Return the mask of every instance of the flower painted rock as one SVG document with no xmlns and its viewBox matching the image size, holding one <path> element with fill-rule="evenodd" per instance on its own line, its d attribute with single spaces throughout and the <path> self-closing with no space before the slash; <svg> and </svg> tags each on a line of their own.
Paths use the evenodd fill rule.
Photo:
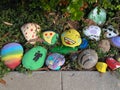
<svg viewBox="0 0 120 90">
<path fill-rule="evenodd" d="M 98 56 L 96 52 L 97 51 L 95 51 L 91 49 L 87 49 L 85 50 L 79 54 L 78 59 L 78 63 L 81 67 L 85 69 L 89 69 L 95 66 L 98 60 Z"/>
<path fill-rule="evenodd" d="M 98 49 L 99 48 L 105 53 L 109 51 L 110 49 L 110 44 L 109 40 L 101 40 L 98 45 Z"/>
<path fill-rule="evenodd" d="M 119 34 L 118 30 L 117 30 L 111 25 L 110 25 L 105 28 L 103 28 L 104 33 L 105 31 L 104 35 L 105 37 L 110 38 L 118 36 Z"/>
<path fill-rule="evenodd" d="M 101 31 L 100 27 L 93 25 L 86 27 L 83 29 L 83 33 L 88 37 L 93 40 L 94 40 L 98 41 L 100 38 Z"/>
<path fill-rule="evenodd" d="M 114 46 L 118 48 L 120 48 L 120 36 L 115 36 L 117 37 L 114 37 L 110 39 L 110 43 Z"/>
<path fill-rule="evenodd" d="M 84 38 L 83 37 L 82 42 L 79 47 L 79 49 L 83 49 L 87 48 L 88 44 L 88 40 Z"/>
<path fill-rule="evenodd" d="M 97 70 L 102 73 L 105 73 L 107 68 L 107 64 L 103 62 L 97 62 L 96 67 Z"/>
<path fill-rule="evenodd" d="M 35 39 L 37 39 L 38 37 L 37 33 L 41 31 L 41 29 L 39 25 L 35 23 L 26 23 L 28 24 L 24 24 L 21 28 L 21 30 L 26 40 L 29 41 Z M 31 44 L 35 44 L 37 42 L 35 40 L 31 42 L 29 43 Z"/>
<path fill-rule="evenodd" d="M 106 61 L 107 64 L 110 69 L 114 70 L 118 68 L 120 68 L 120 62 L 117 61 L 113 58 L 107 58 Z"/>
<path fill-rule="evenodd" d="M 7 67 L 11 69 L 15 69 L 18 65 L 20 65 L 23 54 L 23 47 L 18 43 L 16 43 L 12 42 L 14 43 L 9 43 L 4 46 L 1 50 L 1 59 Z"/>
<path fill-rule="evenodd" d="M 22 62 L 23 66 L 28 69 L 32 70 L 36 70 L 42 67 L 44 63 L 46 57 L 47 51 L 46 49 L 40 46 L 37 46 L 31 49 L 27 52 L 25 54 L 23 57 Z"/>
<path fill-rule="evenodd" d="M 53 70 L 59 70 L 64 63 L 65 63 L 65 59 L 64 56 L 58 53 L 54 53 L 50 55 L 49 55 L 46 60 L 46 64 L 48 67 L 49 68 Z"/>
<path fill-rule="evenodd" d="M 51 45 L 53 45 L 57 42 L 59 35 L 53 31 L 46 31 L 44 32 L 43 32 L 42 36 L 46 44 Z"/>
<path fill-rule="evenodd" d="M 69 29 L 71 30 L 68 30 L 62 33 L 61 38 L 63 45 L 71 47 L 75 47 L 80 45 L 82 41 L 80 35 L 80 34 L 77 30 L 73 29 Z"/>
<path fill-rule="evenodd" d="M 106 11 L 102 8 L 96 7 L 89 13 L 88 18 L 92 20 L 97 24 L 99 25 L 103 25 L 106 21 Z"/>
</svg>

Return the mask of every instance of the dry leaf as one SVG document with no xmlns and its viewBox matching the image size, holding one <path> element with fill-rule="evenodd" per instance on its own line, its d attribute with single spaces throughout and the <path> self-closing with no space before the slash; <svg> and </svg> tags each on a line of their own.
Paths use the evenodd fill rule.
<svg viewBox="0 0 120 90">
<path fill-rule="evenodd" d="M 14 24 L 7 22 L 3 21 L 3 23 L 9 26 L 12 26 Z"/>
<path fill-rule="evenodd" d="M 6 81 L 2 79 L 0 79 L 0 83 L 4 85 L 6 85 Z"/>
</svg>

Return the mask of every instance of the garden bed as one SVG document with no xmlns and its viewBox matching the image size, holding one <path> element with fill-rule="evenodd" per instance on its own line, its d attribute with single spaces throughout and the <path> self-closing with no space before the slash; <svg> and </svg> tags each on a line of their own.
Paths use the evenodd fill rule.
<svg viewBox="0 0 120 90">
<path fill-rule="evenodd" d="M 70 1 L 71 0 L 60 0 L 56 1 L 52 0 L 38 0 L 34 1 L 30 0 L 29 2 L 25 0 L 20 0 L 16 1 L 12 0 L 8 1 L 6 0 L 4 1 L 0 1 L 0 8 L 1 12 L 0 19 L 1 22 L 0 27 L 0 48 L 2 49 L 3 46 L 9 43 L 14 42 L 20 43 L 23 46 L 24 50 L 24 54 L 32 48 L 37 46 L 41 46 L 47 49 L 47 56 L 51 54 L 51 49 L 55 48 L 57 46 L 64 46 L 60 37 L 63 32 L 70 29 L 75 29 L 80 33 L 81 37 L 82 38 L 86 38 L 88 41 L 88 46 L 84 49 L 79 49 L 76 51 L 71 52 L 66 54 L 64 54 L 65 59 L 65 63 L 64 64 L 59 70 L 64 71 L 80 71 L 84 70 L 91 71 L 95 71 L 97 70 L 95 66 L 89 69 L 83 69 L 78 63 L 76 56 L 86 49 L 91 49 L 96 51 L 98 56 L 98 61 L 101 62 L 105 62 L 106 58 L 110 57 L 114 58 L 117 54 L 118 57 L 120 52 L 119 49 L 120 48 L 110 45 L 111 47 L 109 51 L 108 52 L 104 52 L 98 47 L 99 41 L 109 38 L 104 37 L 104 32 L 102 31 L 100 36 L 100 40 L 98 41 L 94 40 L 92 40 L 83 33 L 83 31 L 84 27 L 92 25 L 96 25 L 100 27 L 100 28 L 104 28 L 107 24 L 108 25 L 112 24 L 114 28 L 118 30 L 119 34 L 120 32 L 120 14 L 119 9 L 120 11 L 120 5 L 118 4 L 119 0 L 114 1 L 113 5 L 113 0 L 109 1 L 104 0 L 101 2 L 94 0 L 88 1 L 90 0 L 82 0 L 74 2 L 74 0 Z M 29 42 L 30 41 L 27 42 L 21 30 L 21 27 L 27 23 L 35 23 L 39 25 L 41 29 L 41 33 L 38 33 L 40 39 L 41 37 L 42 32 L 47 31 L 45 30 L 53 31 L 59 34 L 59 38 L 57 42 L 53 45 L 49 45 L 42 43 L 38 40 L 37 39 L 34 45 Z M 88 19 L 88 14 L 97 6 L 101 7 L 105 9 L 107 14 L 106 22 L 102 25 L 98 25 L 94 22 L 93 21 Z M 32 71 L 23 67 L 22 63 L 16 68 L 13 70 L 10 69 L 5 66 L 3 61 L 0 60 L 0 77 L 2 77 L 7 73 L 11 71 L 17 71 L 25 73 L 28 72 L 32 72 Z M 41 70 L 45 71 L 52 70 L 47 67 L 47 65 L 43 65 L 43 67 L 37 70 L 41 71 Z M 119 72 L 120 69 L 118 67 L 117 71 Z M 108 67 L 107 70 L 109 69 Z"/>
</svg>

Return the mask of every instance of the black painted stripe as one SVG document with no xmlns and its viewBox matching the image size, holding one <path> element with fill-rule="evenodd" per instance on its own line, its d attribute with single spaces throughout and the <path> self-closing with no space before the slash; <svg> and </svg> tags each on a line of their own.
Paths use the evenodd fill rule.
<svg viewBox="0 0 120 90">
<path fill-rule="evenodd" d="M 83 65 L 90 60 L 91 59 L 88 59 L 84 61 L 83 64 Z"/>
</svg>

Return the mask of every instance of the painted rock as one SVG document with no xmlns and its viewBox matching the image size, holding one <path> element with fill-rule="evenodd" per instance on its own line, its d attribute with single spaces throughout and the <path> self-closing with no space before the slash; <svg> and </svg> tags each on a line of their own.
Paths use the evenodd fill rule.
<svg viewBox="0 0 120 90">
<path fill-rule="evenodd" d="M 88 47 L 88 40 L 84 38 L 83 37 L 82 42 L 79 47 L 79 49 L 84 49 Z"/>
<path fill-rule="evenodd" d="M 99 25 L 103 25 L 106 21 L 106 11 L 102 8 L 95 7 L 90 13 L 89 12 L 88 18 L 92 20 L 97 24 Z"/>
<path fill-rule="evenodd" d="M 35 23 L 26 23 L 28 24 L 24 24 L 21 28 L 21 30 L 26 40 L 28 41 L 38 38 L 38 34 L 37 33 L 41 31 L 41 29 L 39 25 Z M 30 42 L 30 44 L 35 44 L 36 43 L 35 39 L 34 41 Z"/>
<path fill-rule="evenodd" d="M 107 40 L 101 40 L 98 45 L 99 48 L 105 53 L 109 51 L 110 49 L 110 42 Z"/>
<path fill-rule="evenodd" d="M 53 70 L 59 70 L 64 63 L 65 63 L 65 59 L 64 56 L 58 53 L 54 53 L 50 55 L 49 55 L 46 60 L 46 64 L 48 67 L 49 68 Z"/>
<path fill-rule="evenodd" d="M 59 35 L 53 31 L 47 31 L 43 32 L 42 36 L 46 44 L 51 45 L 53 45 L 57 42 L 58 38 Z"/>
<path fill-rule="evenodd" d="M 113 58 L 107 58 L 106 61 L 107 64 L 110 69 L 114 70 L 118 68 L 120 68 L 120 62 L 117 61 Z"/>
<path fill-rule="evenodd" d="M 79 54 L 78 59 L 78 63 L 81 67 L 85 69 L 89 69 L 95 66 L 98 60 L 98 56 L 96 52 L 97 51 L 95 51 L 91 49 L 87 49 L 85 50 Z"/>
<path fill-rule="evenodd" d="M 75 47 L 80 45 L 82 41 L 80 35 L 80 34 L 77 30 L 73 29 L 69 29 L 71 30 L 68 30 L 62 33 L 61 38 L 63 45 L 71 47 Z"/>
<path fill-rule="evenodd" d="M 105 32 L 104 36 L 108 38 L 110 38 L 118 36 L 119 34 L 118 30 L 117 30 L 111 25 L 107 26 L 109 27 L 103 28 L 104 33 Z"/>
<path fill-rule="evenodd" d="M 120 36 L 116 36 L 118 37 L 114 37 L 110 39 L 110 43 L 114 46 L 118 48 L 120 48 Z"/>
<path fill-rule="evenodd" d="M 102 73 L 105 73 L 107 68 L 107 64 L 103 62 L 97 62 L 96 67 L 97 70 Z"/>
<path fill-rule="evenodd" d="M 93 40 L 94 40 L 98 41 L 100 38 L 101 31 L 100 27 L 93 25 L 86 27 L 83 29 L 83 33 L 88 37 Z"/>
<path fill-rule="evenodd" d="M 23 54 L 23 47 L 18 43 L 9 43 L 5 45 L 1 50 L 1 59 L 5 64 L 8 68 L 13 69 L 14 69 L 19 65 L 20 65 Z"/>
<path fill-rule="evenodd" d="M 44 63 L 46 57 L 47 51 L 46 49 L 40 46 L 37 46 L 31 49 L 27 52 L 25 54 L 23 57 L 22 62 L 23 66 L 28 69 L 32 70 L 36 70 L 42 67 Z"/>
</svg>

